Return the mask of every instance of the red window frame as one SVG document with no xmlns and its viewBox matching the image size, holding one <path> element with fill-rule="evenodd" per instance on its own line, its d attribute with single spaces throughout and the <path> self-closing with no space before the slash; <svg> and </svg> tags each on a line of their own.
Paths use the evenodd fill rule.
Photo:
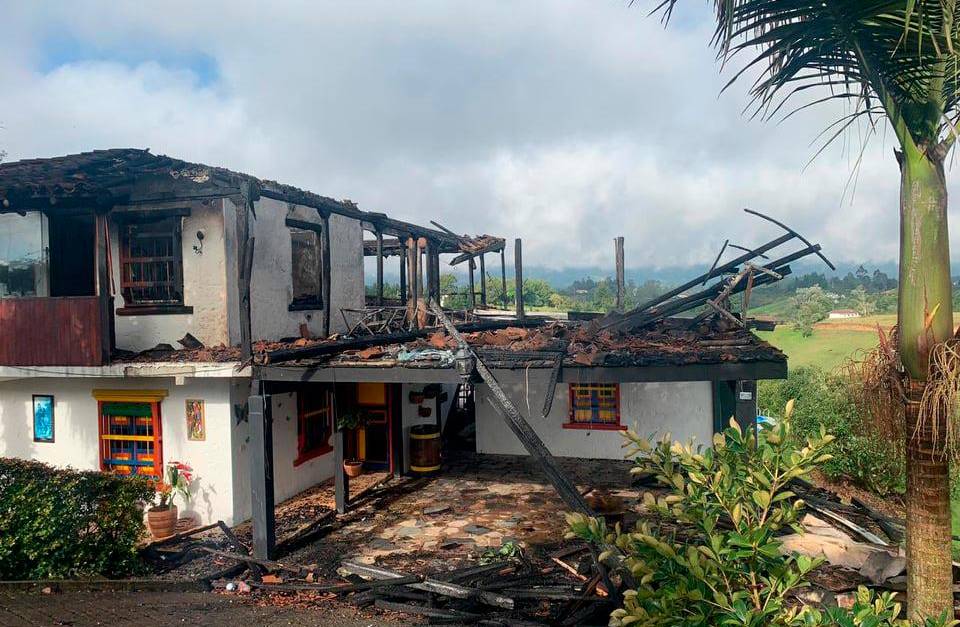
<svg viewBox="0 0 960 627">
<path fill-rule="evenodd" d="M 99 462 L 101 471 L 127 475 L 144 475 L 156 478 L 163 478 L 162 421 L 159 401 L 123 400 L 112 401 L 98 400 L 98 436 Z M 117 435 L 111 433 L 111 420 L 119 417 L 104 414 L 104 405 L 117 403 L 148 405 L 150 409 L 150 417 L 129 416 L 124 419 L 137 421 L 148 418 L 152 434 L 149 440 L 143 435 Z M 118 441 L 132 443 L 135 452 L 138 442 L 149 442 L 153 445 L 151 459 L 131 459 L 132 464 L 128 466 L 116 463 L 117 458 L 112 443 Z M 150 460 L 151 466 L 141 465 Z M 118 468 L 126 468 L 125 473 Z"/>
<path fill-rule="evenodd" d="M 293 463 L 295 467 L 317 457 L 331 452 L 333 448 L 330 443 L 330 439 L 333 434 L 333 395 L 331 390 L 327 389 L 297 392 L 297 456 Z M 319 418 L 326 420 L 326 438 L 320 445 L 307 449 L 307 420 Z M 320 396 L 320 405 L 316 407 L 307 407 L 307 394 Z"/>
<path fill-rule="evenodd" d="M 566 429 L 599 430 L 627 430 L 626 426 L 621 424 L 620 387 L 617 383 L 569 383 L 568 388 L 569 395 L 568 420 L 561 426 Z M 585 407 L 579 406 L 577 395 L 578 388 L 601 388 L 612 389 L 614 394 L 614 409 L 616 421 L 579 421 L 575 419 L 575 413 L 578 409 L 583 410 L 588 409 L 598 412 L 602 409 L 598 406 Z"/>
</svg>

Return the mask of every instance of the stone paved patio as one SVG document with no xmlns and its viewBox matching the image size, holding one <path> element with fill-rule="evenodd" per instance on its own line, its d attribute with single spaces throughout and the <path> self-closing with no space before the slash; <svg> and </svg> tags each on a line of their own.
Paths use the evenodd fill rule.
<svg viewBox="0 0 960 627">
<path fill-rule="evenodd" d="M 441 472 L 421 488 L 404 494 L 366 519 L 356 521 L 291 556 L 290 561 L 301 564 L 351 560 L 397 567 L 412 567 L 415 562 L 430 569 L 477 556 L 487 550 L 496 550 L 507 542 L 515 542 L 525 550 L 560 543 L 565 530 L 564 512 L 567 508 L 532 463 L 524 457 L 464 454 L 446 462 Z M 616 461 L 580 460 L 560 460 L 581 489 L 601 487 L 622 498 L 629 507 L 637 502 L 640 493 L 629 487 L 628 464 Z"/>
</svg>

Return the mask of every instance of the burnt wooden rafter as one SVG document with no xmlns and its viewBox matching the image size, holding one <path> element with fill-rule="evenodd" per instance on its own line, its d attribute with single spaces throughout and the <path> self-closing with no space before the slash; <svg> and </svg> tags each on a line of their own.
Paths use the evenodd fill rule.
<svg viewBox="0 0 960 627">
<path fill-rule="evenodd" d="M 391 218 L 382 213 L 360 210 L 354 202 L 326 197 L 291 186 L 220 168 L 152 154 L 145 149 L 110 149 L 44 159 L 33 159 L 0 164 L 0 213 L 56 209 L 109 207 L 123 205 L 238 196 L 245 181 L 257 189 L 262 197 L 314 208 L 320 213 L 335 214 L 358 220 L 368 229 L 404 241 L 407 237 L 425 238 L 434 243 L 439 254 L 478 254 L 482 249 L 497 250 L 497 241 L 502 247 L 502 239 L 486 235 L 476 237 L 460 236 L 445 228 L 435 229 Z"/>
</svg>

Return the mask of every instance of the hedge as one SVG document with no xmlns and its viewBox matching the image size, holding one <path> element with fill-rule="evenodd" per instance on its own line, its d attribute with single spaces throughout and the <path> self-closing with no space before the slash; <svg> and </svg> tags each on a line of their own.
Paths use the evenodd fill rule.
<svg viewBox="0 0 960 627">
<path fill-rule="evenodd" d="M 153 485 L 145 478 L 123 477 L 100 472 L 59 469 L 37 462 L 0 458 L 0 580 L 36 579 L 99 576 L 112 578 L 126 576 L 141 569 L 136 546 L 144 535 L 143 504 L 154 497 Z"/>
</svg>

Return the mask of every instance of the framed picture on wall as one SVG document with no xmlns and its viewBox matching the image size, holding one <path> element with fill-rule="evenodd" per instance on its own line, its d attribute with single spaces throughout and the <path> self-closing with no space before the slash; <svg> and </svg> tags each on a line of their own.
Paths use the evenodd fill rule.
<svg viewBox="0 0 960 627">
<path fill-rule="evenodd" d="M 185 401 L 186 407 L 186 413 L 187 431 L 188 439 L 194 441 L 204 441 L 206 438 L 204 408 L 204 401 L 197 399 L 188 399 Z"/>
<path fill-rule="evenodd" d="M 54 396 L 50 395 L 33 395 L 33 438 L 34 442 L 54 443 L 55 434 Z"/>
</svg>

